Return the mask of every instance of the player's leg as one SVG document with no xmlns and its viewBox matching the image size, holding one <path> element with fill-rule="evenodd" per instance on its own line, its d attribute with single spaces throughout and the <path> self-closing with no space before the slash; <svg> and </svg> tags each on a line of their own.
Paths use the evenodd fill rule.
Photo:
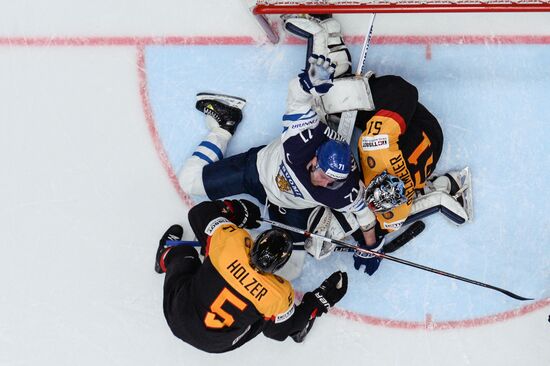
<svg viewBox="0 0 550 366">
<path fill-rule="evenodd" d="M 196 108 L 205 114 L 205 122 L 210 131 L 206 138 L 201 142 L 192 155 L 184 164 L 178 176 L 179 183 L 189 194 L 206 195 L 202 180 L 202 170 L 205 165 L 221 160 L 225 153 L 228 144 L 235 130 L 242 119 L 242 109 L 245 104 L 245 100 L 241 98 L 218 94 L 204 93 L 199 93 L 197 96 Z"/>
<path fill-rule="evenodd" d="M 204 189 L 206 195 L 212 200 L 218 199 L 244 193 L 249 194 L 254 197 L 261 203 L 265 202 L 266 198 L 266 193 L 260 181 L 256 164 L 258 151 L 264 147 L 262 146 L 251 149 L 244 153 L 238 154 L 207 165 L 202 170 L 202 182 Z"/>
</svg>

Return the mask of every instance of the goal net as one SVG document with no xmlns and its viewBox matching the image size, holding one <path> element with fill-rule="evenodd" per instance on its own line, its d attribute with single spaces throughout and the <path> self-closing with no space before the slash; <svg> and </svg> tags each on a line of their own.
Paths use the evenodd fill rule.
<svg viewBox="0 0 550 366">
<path fill-rule="evenodd" d="M 272 14 L 342 14 L 365 13 L 383 14 L 394 13 L 479 13 L 550 12 L 550 0 L 362 0 L 358 1 L 340 0 L 258 0 L 256 1 L 249 1 L 251 9 L 261 27 L 263 28 L 271 42 L 276 43 L 279 37 L 268 20 L 267 15 Z"/>
</svg>

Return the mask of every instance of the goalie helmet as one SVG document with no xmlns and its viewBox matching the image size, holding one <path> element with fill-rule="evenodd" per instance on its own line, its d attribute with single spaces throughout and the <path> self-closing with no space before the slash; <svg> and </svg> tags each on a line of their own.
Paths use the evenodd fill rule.
<svg viewBox="0 0 550 366">
<path fill-rule="evenodd" d="M 350 146 L 345 142 L 330 139 L 321 145 L 320 145 L 316 152 L 317 160 L 317 167 L 321 169 L 326 175 L 338 181 L 345 180 L 349 174 L 351 167 L 352 158 Z"/>
<path fill-rule="evenodd" d="M 382 213 L 387 212 L 400 205 L 406 202 L 405 189 L 403 181 L 397 177 L 391 175 L 384 171 L 373 179 L 368 186 L 365 192 L 365 200 L 371 211 Z"/>
<path fill-rule="evenodd" d="M 265 231 L 258 236 L 254 242 L 250 251 L 250 263 L 253 268 L 263 273 L 273 273 L 282 267 L 290 258 L 292 251 L 292 240 L 290 236 L 287 232 L 280 229 L 274 228 Z"/>
</svg>

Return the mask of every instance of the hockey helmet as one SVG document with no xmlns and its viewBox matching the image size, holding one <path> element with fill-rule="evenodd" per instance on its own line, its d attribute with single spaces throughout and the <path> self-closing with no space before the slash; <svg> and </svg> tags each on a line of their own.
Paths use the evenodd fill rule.
<svg viewBox="0 0 550 366">
<path fill-rule="evenodd" d="M 374 212 L 378 212 L 382 213 L 387 212 L 407 201 L 405 194 L 405 190 L 403 181 L 397 177 L 389 174 L 385 171 L 375 177 L 370 183 L 366 189 L 365 196 L 365 200 L 370 209 Z"/>
<path fill-rule="evenodd" d="M 342 181 L 346 179 L 350 172 L 352 163 L 351 149 L 348 143 L 329 139 L 328 141 L 319 146 L 316 152 L 317 160 L 317 167 L 321 169 L 326 175 L 338 181 Z"/>
<path fill-rule="evenodd" d="M 250 262 L 251 266 L 260 272 L 267 273 L 273 273 L 282 267 L 290 258 L 292 251 L 293 243 L 289 234 L 285 231 L 277 228 L 273 228 L 265 231 L 258 236 L 254 242 L 250 251 Z"/>
</svg>

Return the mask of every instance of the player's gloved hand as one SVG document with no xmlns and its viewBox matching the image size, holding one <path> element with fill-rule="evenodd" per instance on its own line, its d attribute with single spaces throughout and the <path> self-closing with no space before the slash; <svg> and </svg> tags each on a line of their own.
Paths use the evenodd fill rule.
<svg viewBox="0 0 550 366">
<path fill-rule="evenodd" d="M 369 276 L 374 274 L 378 268 L 380 264 L 381 258 L 374 255 L 356 250 L 353 257 L 354 261 L 354 266 L 356 270 L 360 270 L 361 266 L 365 264 L 365 271 Z M 382 238 L 373 245 L 369 247 L 362 243 L 359 244 L 359 248 L 363 248 L 371 250 L 378 253 L 383 253 L 383 246 L 386 238 Z"/>
<path fill-rule="evenodd" d="M 261 224 L 257 221 L 261 218 L 260 209 L 255 204 L 250 201 L 243 199 L 239 200 L 225 200 L 224 204 L 229 212 L 228 218 L 239 227 L 243 227 L 251 229 L 254 228 L 258 228 Z"/>
<path fill-rule="evenodd" d="M 330 58 L 325 58 L 325 56 L 313 54 L 309 57 L 306 69 L 298 75 L 300 83 L 304 91 L 314 96 L 320 96 L 326 94 L 333 85 L 334 74 L 336 65 L 331 62 Z"/>
<path fill-rule="evenodd" d="M 317 309 L 318 317 L 327 312 L 327 311 L 339 301 L 343 298 L 347 290 L 348 279 L 346 272 L 336 271 L 322 283 L 320 287 L 311 292 L 306 293 L 303 298 L 302 302 L 311 304 Z"/>
</svg>

